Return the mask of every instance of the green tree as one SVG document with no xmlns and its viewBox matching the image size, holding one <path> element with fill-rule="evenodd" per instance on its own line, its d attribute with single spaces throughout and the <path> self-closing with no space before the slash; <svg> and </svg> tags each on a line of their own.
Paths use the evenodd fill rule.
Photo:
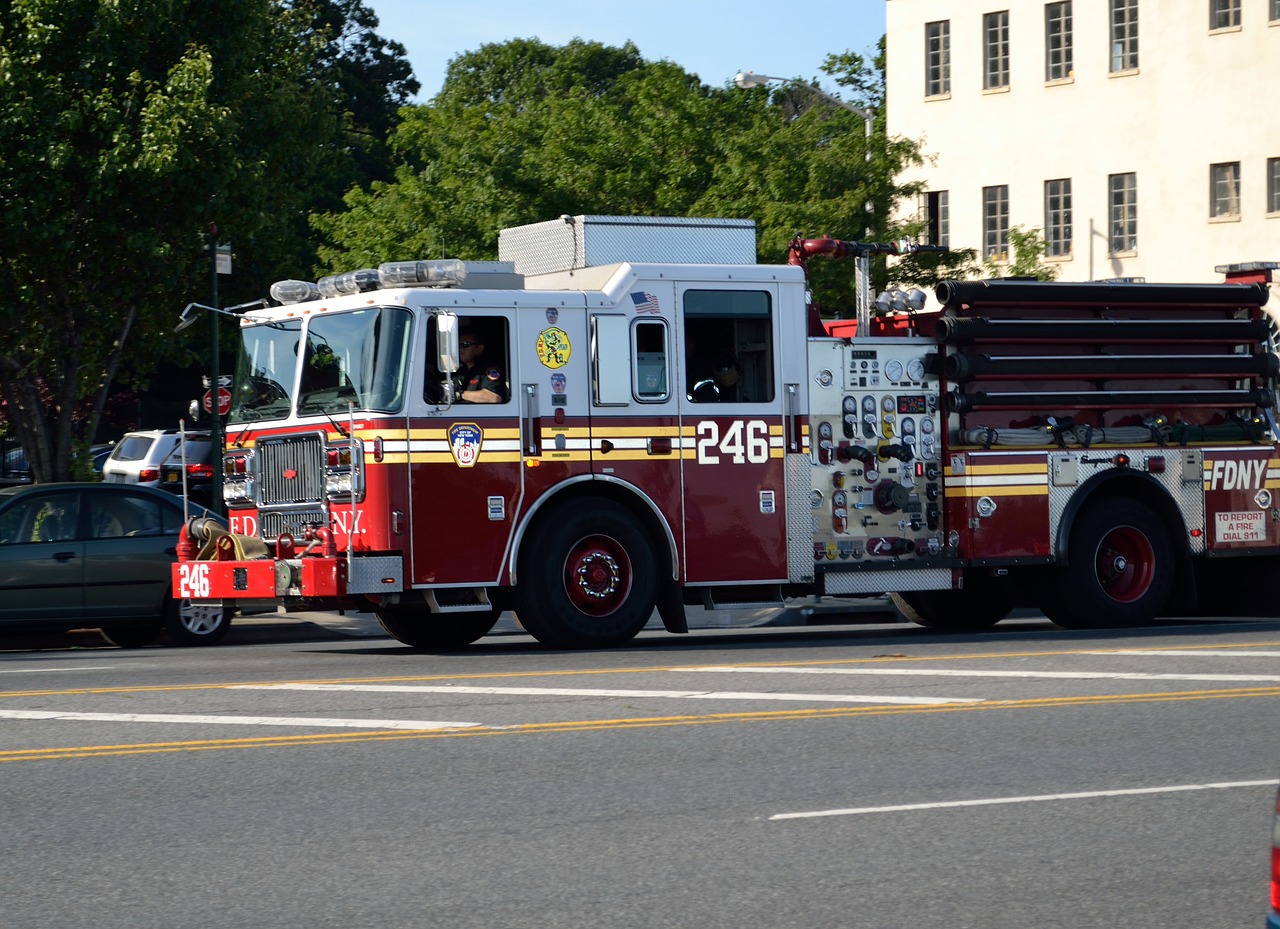
<svg viewBox="0 0 1280 929">
<path fill-rule="evenodd" d="M 171 335 L 176 309 L 204 290 L 208 272 L 203 237 L 213 221 L 233 232 L 238 247 L 276 269 L 305 255 L 305 215 L 328 185 L 350 182 L 341 106 L 334 83 L 318 79 L 332 62 L 332 32 L 315 28 L 318 8 L 309 0 L 283 4 L 267 0 L 0 0 L 0 347 L 0 390 L 7 420 L 27 451 L 37 481 L 65 479 L 71 475 L 74 448 L 91 441 L 104 403 L 117 378 L 142 381 L 161 359 L 184 354 Z"/>
<path fill-rule="evenodd" d="M 990 278 L 1013 277 L 1032 278 L 1043 281 L 1054 281 L 1060 272 L 1060 267 L 1044 262 L 1045 246 L 1041 229 L 1015 226 L 1009 230 L 1009 251 L 1005 261 L 998 262 L 988 255 L 983 261 L 983 271 Z"/>
<path fill-rule="evenodd" d="M 912 140 L 884 138 L 883 53 L 872 63 L 853 52 L 830 56 L 823 69 L 854 94 L 855 105 L 877 108 L 869 159 L 864 119 L 797 85 L 749 90 L 707 87 L 672 62 L 646 62 L 631 43 L 617 49 L 578 39 L 560 48 L 524 38 L 464 54 L 451 62 L 443 89 L 429 105 L 408 108 L 391 144 L 402 161 L 393 180 L 348 192 L 345 210 L 322 213 L 312 219 L 326 241 L 320 252 L 325 269 L 344 270 L 401 257 L 493 257 L 501 228 L 570 213 L 749 217 L 757 221 L 760 259 L 771 263 L 784 260 L 789 240 L 798 235 L 862 239 L 868 227 L 877 241 L 911 232 L 891 222 L 893 203 L 915 191 L 894 184 L 901 169 L 920 156 Z M 820 303 L 834 310 L 853 308 L 853 263 L 813 262 L 810 268 Z M 881 262 L 876 272 L 883 283 L 888 273 Z"/>
</svg>

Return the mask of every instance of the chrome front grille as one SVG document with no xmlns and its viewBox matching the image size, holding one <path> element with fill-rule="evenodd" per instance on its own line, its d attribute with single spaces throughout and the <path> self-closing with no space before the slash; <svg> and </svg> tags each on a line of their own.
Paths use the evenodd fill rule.
<svg viewBox="0 0 1280 929">
<path fill-rule="evenodd" d="M 265 541 L 274 542 L 282 533 L 287 532 L 297 540 L 304 538 L 306 526 L 323 526 L 327 524 L 325 511 L 308 509 L 283 512 L 260 512 L 258 523 L 259 537 Z"/>
<path fill-rule="evenodd" d="M 256 446 L 255 473 L 259 507 L 267 507 L 304 504 L 321 504 L 324 494 L 324 467 L 322 438 L 317 433 L 304 435 L 263 439 Z"/>
</svg>

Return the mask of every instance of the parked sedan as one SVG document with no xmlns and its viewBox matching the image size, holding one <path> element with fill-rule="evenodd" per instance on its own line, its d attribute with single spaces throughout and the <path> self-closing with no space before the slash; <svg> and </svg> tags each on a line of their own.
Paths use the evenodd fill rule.
<svg viewBox="0 0 1280 929">
<path fill-rule="evenodd" d="M 227 633 L 232 615 L 220 607 L 198 606 L 172 597 L 171 569 L 184 516 L 182 499 L 150 488 L 102 483 L 66 483 L 0 488 L 0 630 L 63 630 L 99 626 L 111 641 L 123 647 L 141 647 L 165 632 L 180 645 L 214 644 Z M 196 506 L 191 515 L 212 515 Z"/>
</svg>

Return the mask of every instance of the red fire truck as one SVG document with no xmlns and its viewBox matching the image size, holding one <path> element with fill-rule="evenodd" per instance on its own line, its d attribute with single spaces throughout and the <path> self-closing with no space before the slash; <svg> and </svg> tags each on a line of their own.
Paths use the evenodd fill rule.
<svg viewBox="0 0 1280 929">
<path fill-rule="evenodd" d="M 1280 468 L 1272 410 L 1277 368 L 1265 307 L 1273 264 L 1231 268 L 1224 284 L 945 282 L 936 289 L 941 311 L 923 312 L 918 291 L 887 315 L 824 324 L 809 302 L 807 260 L 879 248 L 825 238 L 793 241 L 788 265 L 758 265 L 751 221 L 571 216 L 502 232 L 497 262 L 409 260 L 310 282 L 278 282 L 265 306 L 244 313 L 223 464 L 230 533 L 209 522 L 193 522 L 173 575 L 176 597 L 373 611 L 393 637 L 422 648 L 472 643 L 508 608 L 537 640 L 554 647 L 612 646 L 630 640 L 657 610 L 668 631 L 686 631 L 685 608 L 780 605 L 792 597 L 890 595 L 911 620 L 943 628 L 986 628 L 1020 605 L 1034 605 L 1062 627 L 1120 626 L 1196 610 L 1280 551 Z"/>
</svg>

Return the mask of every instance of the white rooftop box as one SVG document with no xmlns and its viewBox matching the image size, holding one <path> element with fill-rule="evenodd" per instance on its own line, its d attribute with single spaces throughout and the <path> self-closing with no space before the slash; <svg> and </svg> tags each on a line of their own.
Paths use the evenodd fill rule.
<svg viewBox="0 0 1280 929">
<path fill-rule="evenodd" d="M 580 215 L 501 230 L 499 237 L 499 259 L 514 263 L 516 273 L 533 276 L 619 263 L 756 264 L 755 221 L 743 219 L 642 217 Z"/>
</svg>

